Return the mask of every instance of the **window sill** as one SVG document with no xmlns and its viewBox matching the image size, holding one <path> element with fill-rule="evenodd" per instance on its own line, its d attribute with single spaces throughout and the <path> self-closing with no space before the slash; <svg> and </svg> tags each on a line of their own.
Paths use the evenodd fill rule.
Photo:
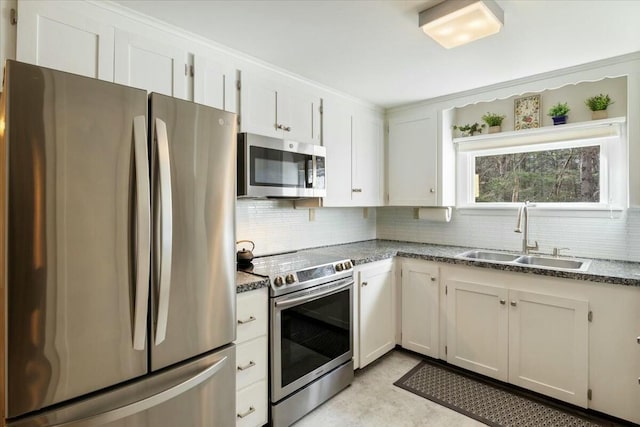
<svg viewBox="0 0 640 427">
<path fill-rule="evenodd" d="M 548 217 L 565 217 L 588 218 L 602 218 L 617 219 L 623 216 L 625 208 L 613 205 L 585 205 L 579 206 L 557 205 L 549 205 L 539 204 L 529 209 L 529 214 L 533 216 Z M 482 206 L 472 205 L 459 206 L 455 208 L 457 215 L 496 216 L 515 216 L 522 203 L 510 204 L 483 204 Z"/>
</svg>

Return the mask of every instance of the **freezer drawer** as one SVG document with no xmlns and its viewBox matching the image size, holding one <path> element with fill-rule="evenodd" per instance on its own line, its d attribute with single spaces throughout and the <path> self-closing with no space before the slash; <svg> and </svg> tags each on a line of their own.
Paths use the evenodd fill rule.
<svg viewBox="0 0 640 427">
<path fill-rule="evenodd" d="M 235 345 L 229 345 L 223 349 L 196 360 L 156 374 L 144 380 L 138 381 L 97 396 L 82 400 L 77 403 L 30 417 L 8 422 L 7 427 L 43 427 L 63 425 L 67 427 L 93 427 L 97 426 L 120 427 L 227 427 L 235 425 Z"/>
</svg>

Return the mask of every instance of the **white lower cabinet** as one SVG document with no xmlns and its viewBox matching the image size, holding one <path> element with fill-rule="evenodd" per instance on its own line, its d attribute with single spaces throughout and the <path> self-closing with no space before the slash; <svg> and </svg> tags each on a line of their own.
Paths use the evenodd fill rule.
<svg viewBox="0 0 640 427">
<path fill-rule="evenodd" d="M 482 271 L 475 271 L 473 280 L 449 278 L 444 282 L 447 292 L 447 361 L 455 365 L 583 407 L 588 406 L 588 301 L 535 292 L 507 288 L 515 279 L 506 273 L 501 286 L 494 286 L 490 277 L 483 281 Z"/>
<path fill-rule="evenodd" d="M 359 351 L 355 358 L 357 367 L 363 368 L 395 347 L 395 301 L 393 260 L 390 259 L 373 263 L 357 268 L 355 272 L 357 290 L 354 297 L 358 300 L 358 343 Z"/>
<path fill-rule="evenodd" d="M 264 379 L 247 387 L 237 391 L 236 410 L 237 417 L 236 426 L 241 427 L 252 427 L 263 426 L 267 421 L 267 406 L 265 398 L 267 391 L 267 380 Z"/>
<path fill-rule="evenodd" d="M 439 269 L 437 264 L 417 261 L 403 261 L 401 273 L 402 311 L 401 321 L 402 329 L 402 347 L 435 358 L 439 357 L 439 320 L 440 316 L 439 303 Z"/>
<path fill-rule="evenodd" d="M 509 295 L 509 382 L 516 385 L 583 407 L 587 407 L 588 373 L 588 302 L 529 292 L 510 290 Z"/>
<path fill-rule="evenodd" d="M 268 409 L 268 391 L 267 387 L 268 369 L 268 288 L 264 288 L 256 290 L 237 294 L 237 324 L 236 357 L 236 425 L 244 427 L 258 427 L 267 423 Z"/>
</svg>

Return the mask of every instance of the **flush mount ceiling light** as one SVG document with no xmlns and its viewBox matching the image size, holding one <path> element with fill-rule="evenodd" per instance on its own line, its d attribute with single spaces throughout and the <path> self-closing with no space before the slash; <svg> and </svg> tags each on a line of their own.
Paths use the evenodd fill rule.
<svg viewBox="0 0 640 427">
<path fill-rule="evenodd" d="M 494 0 L 446 0 L 419 13 L 419 25 L 424 32 L 444 47 L 448 49 L 462 45 L 499 32 L 503 25 L 504 19 L 504 12 Z"/>
</svg>

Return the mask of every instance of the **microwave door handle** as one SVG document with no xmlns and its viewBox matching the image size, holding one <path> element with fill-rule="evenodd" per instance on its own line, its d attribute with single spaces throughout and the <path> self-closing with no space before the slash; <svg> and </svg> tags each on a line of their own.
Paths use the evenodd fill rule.
<svg viewBox="0 0 640 427">
<path fill-rule="evenodd" d="M 161 201 L 160 212 L 161 219 L 159 232 L 160 236 L 159 248 L 156 246 L 156 254 L 160 248 L 160 267 L 158 291 L 158 301 L 155 340 L 156 346 L 163 342 L 166 336 L 171 281 L 172 241 L 172 233 L 173 229 L 171 177 L 169 151 L 169 144 L 166 123 L 157 117 L 155 123 L 158 156 L 160 201 Z M 158 238 L 155 241 L 158 246 Z"/>
<path fill-rule="evenodd" d="M 133 350 L 144 350 L 146 339 L 146 322 L 148 310 L 150 244 L 150 191 L 148 167 L 147 144 L 146 117 L 143 115 L 134 117 L 133 126 L 136 193 L 136 245 L 137 249 L 136 260 L 134 317 L 133 338 Z"/>
</svg>

